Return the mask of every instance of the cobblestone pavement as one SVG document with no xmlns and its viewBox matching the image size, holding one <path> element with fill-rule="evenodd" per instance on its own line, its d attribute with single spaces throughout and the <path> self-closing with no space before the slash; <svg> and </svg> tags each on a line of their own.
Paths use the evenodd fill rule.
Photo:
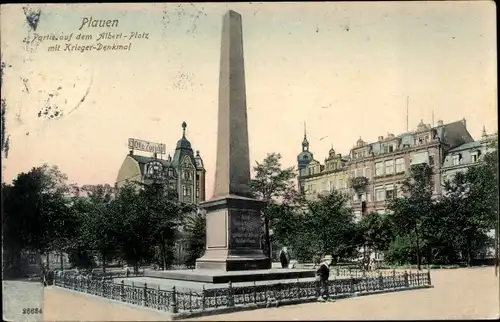
<svg viewBox="0 0 500 322">
<path fill-rule="evenodd" d="M 3 319 L 9 321 L 39 321 L 43 319 L 41 314 L 24 314 L 22 309 L 35 309 L 30 312 L 32 312 L 37 309 L 43 309 L 43 296 L 44 296 L 42 283 L 38 281 L 28 282 L 30 281 L 3 281 L 2 283 Z M 29 313 L 25 310 L 24 310 L 24 313 Z"/>
<path fill-rule="evenodd" d="M 220 321 L 268 320 L 343 320 L 388 319 L 393 320 L 416 319 L 462 319 L 499 318 L 499 284 L 494 272 L 494 268 L 480 268 L 445 270 L 434 270 L 430 272 L 434 288 L 361 297 L 339 300 L 333 303 L 312 303 L 249 311 L 213 316 L 207 316 L 191 320 Z M 49 287 L 45 289 L 44 314 L 44 321 L 69 321 L 73 320 L 98 321 L 152 321 L 167 320 L 167 315 L 155 311 L 137 308 L 107 301 L 81 294 Z"/>
</svg>

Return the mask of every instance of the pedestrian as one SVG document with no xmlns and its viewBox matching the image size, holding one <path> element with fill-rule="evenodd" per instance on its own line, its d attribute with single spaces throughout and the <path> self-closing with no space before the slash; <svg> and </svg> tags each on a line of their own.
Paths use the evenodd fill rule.
<svg viewBox="0 0 500 322">
<path fill-rule="evenodd" d="M 289 259 L 289 254 L 287 248 L 288 247 L 283 247 L 280 252 L 279 257 L 281 263 L 281 267 L 283 268 L 287 268 L 288 267 Z"/>
<path fill-rule="evenodd" d="M 333 259 L 331 255 L 326 255 L 316 271 L 316 279 L 319 283 L 320 289 L 320 295 L 318 299 L 318 301 L 322 302 L 327 301 L 329 297 L 328 286 L 328 282 L 330 270 L 330 266 L 332 262 Z"/>
</svg>

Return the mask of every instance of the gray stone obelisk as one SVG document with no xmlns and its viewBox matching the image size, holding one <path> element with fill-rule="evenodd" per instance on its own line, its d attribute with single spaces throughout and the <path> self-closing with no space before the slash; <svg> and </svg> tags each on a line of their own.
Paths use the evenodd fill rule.
<svg viewBox="0 0 500 322">
<path fill-rule="evenodd" d="M 196 261 L 196 269 L 216 269 L 225 271 L 259 269 L 267 269 L 271 267 L 271 262 L 261 249 L 261 212 L 265 204 L 261 201 L 254 199 L 249 186 L 250 178 L 250 168 L 245 79 L 241 15 L 231 10 L 224 15 L 222 30 L 219 85 L 218 126 L 217 152 L 214 194 L 211 200 L 199 205 L 206 210 L 206 249 L 204 255 Z"/>
</svg>

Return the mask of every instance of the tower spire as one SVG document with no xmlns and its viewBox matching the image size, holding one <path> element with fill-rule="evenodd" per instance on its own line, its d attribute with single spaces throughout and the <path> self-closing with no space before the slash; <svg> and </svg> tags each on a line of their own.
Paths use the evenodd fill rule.
<svg viewBox="0 0 500 322">
<path fill-rule="evenodd" d="M 183 138 L 185 138 L 185 134 L 187 125 L 185 121 L 182 123 L 183 133 Z"/>
<path fill-rule="evenodd" d="M 302 143 L 302 151 L 308 151 L 309 147 L 309 143 L 307 139 L 306 124 L 305 120 L 304 122 L 304 137 Z"/>
</svg>

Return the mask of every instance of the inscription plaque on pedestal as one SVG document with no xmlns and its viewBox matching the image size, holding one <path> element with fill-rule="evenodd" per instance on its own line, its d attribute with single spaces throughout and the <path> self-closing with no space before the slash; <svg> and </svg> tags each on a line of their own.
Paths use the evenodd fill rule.
<svg viewBox="0 0 500 322">
<path fill-rule="evenodd" d="M 231 222 L 230 247 L 233 249 L 243 249 L 247 248 L 254 249 L 258 249 L 260 245 L 261 228 L 260 215 L 258 212 L 251 210 L 243 210 L 233 209 L 233 211 L 230 210 L 231 216 L 230 214 Z"/>
</svg>

